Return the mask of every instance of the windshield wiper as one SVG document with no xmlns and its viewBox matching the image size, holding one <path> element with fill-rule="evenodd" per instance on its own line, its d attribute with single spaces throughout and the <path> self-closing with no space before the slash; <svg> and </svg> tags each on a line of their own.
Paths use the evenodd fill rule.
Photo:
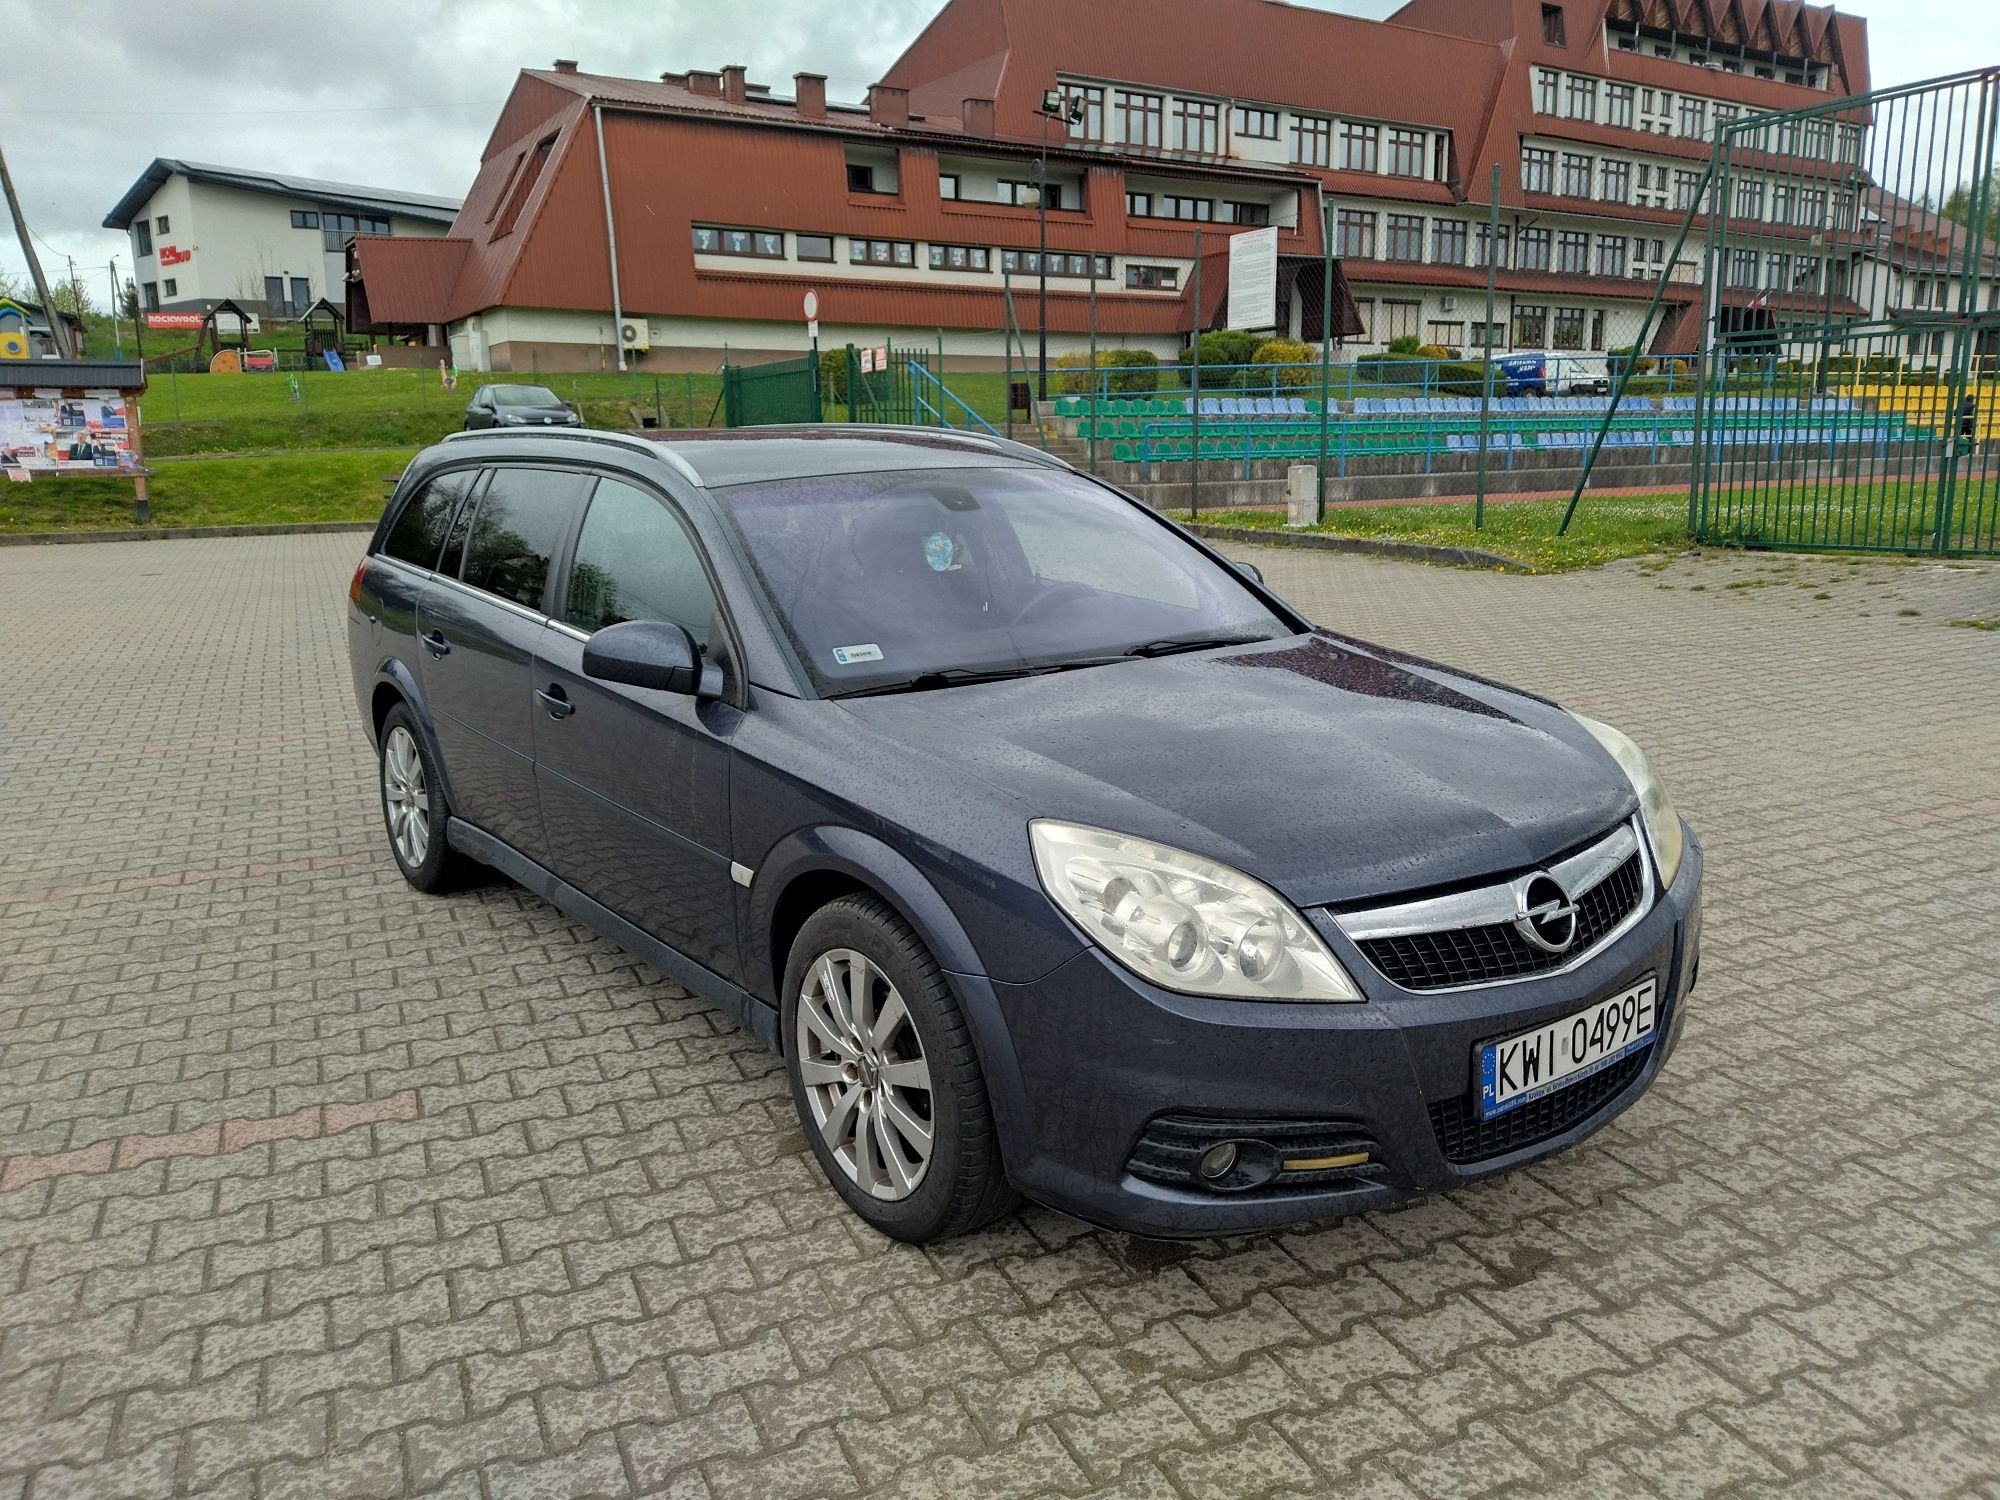
<svg viewBox="0 0 2000 1500">
<path fill-rule="evenodd" d="M 1268 636 L 1251 633 L 1240 633 L 1219 636 L 1165 639 L 1148 642 L 1133 646 L 1122 654 L 1127 657 L 1158 657 L 1220 647 L 1255 643 L 1270 640 Z"/>
<path fill-rule="evenodd" d="M 1064 669 L 1068 664 L 1061 666 L 1024 666 L 997 668 L 948 668 L 928 670 L 908 679 L 826 695 L 832 698 L 846 698 L 929 691 L 943 688 L 1016 679 Z"/>
</svg>

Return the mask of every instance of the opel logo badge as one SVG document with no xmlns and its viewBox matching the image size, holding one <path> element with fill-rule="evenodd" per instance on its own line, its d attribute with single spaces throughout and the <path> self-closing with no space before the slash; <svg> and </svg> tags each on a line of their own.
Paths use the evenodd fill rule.
<svg viewBox="0 0 2000 1500">
<path fill-rule="evenodd" d="M 1532 876 L 1518 891 L 1519 911 L 1514 924 L 1517 931 L 1533 946 L 1547 953 L 1559 954 L 1568 950 L 1575 940 L 1577 927 L 1577 907 L 1553 877 L 1543 873 Z"/>
</svg>

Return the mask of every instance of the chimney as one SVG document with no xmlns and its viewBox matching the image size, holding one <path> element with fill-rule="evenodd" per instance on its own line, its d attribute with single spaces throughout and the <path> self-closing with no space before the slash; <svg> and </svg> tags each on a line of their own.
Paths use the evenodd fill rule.
<svg viewBox="0 0 2000 1500">
<path fill-rule="evenodd" d="M 746 84 L 747 70 L 744 65 L 725 65 L 721 71 L 723 97 L 729 102 L 740 104 L 747 100 L 747 89 Z"/>
<path fill-rule="evenodd" d="M 796 106 L 798 116 L 809 118 L 824 118 L 826 114 L 826 76 L 818 74 L 801 72 L 794 75 Z"/>
<path fill-rule="evenodd" d="M 558 58 L 554 61 L 553 68 L 556 72 L 566 74 L 574 74 L 578 72 L 578 61 L 571 59 Z"/>
<path fill-rule="evenodd" d="M 868 109 L 871 120 L 876 124 L 891 127 L 906 127 L 909 122 L 909 90 L 878 83 L 870 85 L 868 93 Z"/>
<path fill-rule="evenodd" d="M 720 74 L 710 71 L 690 70 L 686 76 L 686 86 L 693 93 L 719 97 L 722 91 Z"/>
<path fill-rule="evenodd" d="M 660 76 L 660 82 L 674 86 L 686 87 L 688 79 L 686 73 L 663 72 Z"/>
<path fill-rule="evenodd" d="M 991 138 L 994 133 L 994 100 L 990 98 L 968 98 L 962 101 L 961 125 L 965 134 Z"/>
</svg>

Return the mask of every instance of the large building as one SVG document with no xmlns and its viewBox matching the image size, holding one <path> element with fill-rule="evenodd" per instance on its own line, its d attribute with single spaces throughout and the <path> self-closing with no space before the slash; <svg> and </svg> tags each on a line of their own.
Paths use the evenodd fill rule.
<svg viewBox="0 0 2000 1500">
<path fill-rule="evenodd" d="M 103 220 L 104 227 L 129 232 L 134 280 L 142 309 L 207 310 L 220 300 L 232 299 L 250 313 L 294 318 L 319 298 L 345 309 L 345 242 L 356 233 L 434 238 L 448 232 L 459 210 L 460 200 L 169 159 L 154 159 Z"/>
<path fill-rule="evenodd" d="M 858 105 L 829 103 L 823 77 L 799 73 L 785 96 L 730 67 L 637 80 L 591 75 L 570 62 L 522 73 L 489 138 L 475 182 L 446 239 L 408 243 L 357 234 L 349 257 L 356 325 L 421 340 L 446 336 L 459 363 L 478 369 L 591 367 L 694 368 L 803 349 L 802 295 L 817 291 L 823 342 L 939 341 L 954 359 L 1000 360 L 1010 319 L 1035 338 L 1038 162 L 1045 148 L 1051 352 L 1080 344 L 1095 272 L 1099 340 L 1174 352 L 1196 327 L 1226 326 L 1226 238 L 1251 225 L 1279 229 L 1279 330 L 1318 337 L 1323 212 L 1363 327 L 1343 352 L 1374 350 L 1405 334 L 1446 347 L 1609 351 L 1631 343 L 1662 271 L 1671 277 L 1654 349 L 1691 347 L 1703 307 L 1706 218 L 1671 267 L 1667 262 L 1720 121 L 1820 104 L 1870 88 L 1862 20 L 1788 0 L 1411 0 L 1386 23 L 1256 0 L 950 0 Z M 1829 117 L 1790 133 L 1752 170 L 1736 170 L 1732 218 L 1792 234 L 1797 252 L 1727 270 L 1722 306 L 1770 323 L 1817 293 L 1840 307 L 1860 236 L 1864 124 Z M 1496 316 L 1483 316 L 1489 237 L 1498 263 Z M 1498 167 L 1501 227 L 1489 236 L 1489 191 Z M 1197 233 L 1203 261 L 1201 307 L 1193 305 Z M 1049 89 L 1071 106 L 1055 119 L 1042 111 Z"/>
</svg>

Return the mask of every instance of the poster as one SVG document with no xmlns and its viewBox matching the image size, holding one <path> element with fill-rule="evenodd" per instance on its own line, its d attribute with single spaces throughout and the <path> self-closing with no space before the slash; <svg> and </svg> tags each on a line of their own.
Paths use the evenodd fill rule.
<svg viewBox="0 0 2000 1500">
<path fill-rule="evenodd" d="M 0 388 L 0 468 L 27 474 L 130 471 L 135 465 L 123 394 L 113 391 L 88 391 L 81 394 Z"/>
<path fill-rule="evenodd" d="M 1229 327 L 1242 330 L 1260 330 L 1276 328 L 1276 284 L 1278 253 L 1278 232 L 1276 226 L 1237 233 L 1229 240 L 1228 309 Z"/>
</svg>

